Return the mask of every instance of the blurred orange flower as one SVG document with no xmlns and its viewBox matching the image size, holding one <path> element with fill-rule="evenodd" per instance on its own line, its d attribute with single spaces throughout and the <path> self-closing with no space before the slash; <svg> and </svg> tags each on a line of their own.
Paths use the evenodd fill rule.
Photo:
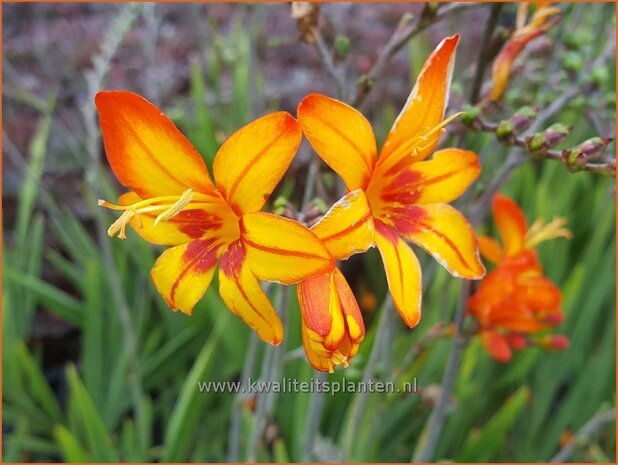
<svg viewBox="0 0 618 465">
<path fill-rule="evenodd" d="M 525 24 L 529 8 L 531 3 L 520 3 L 518 7 L 516 29 L 512 36 L 503 47 L 494 62 L 492 70 L 492 88 L 490 94 L 490 99 L 495 102 L 501 98 L 507 86 L 512 66 L 515 60 L 530 41 L 540 36 L 556 24 L 555 16 L 560 13 L 560 9 L 546 2 L 539 2 L 533 15 L 529 23 Z"/>
<path fill-rule="evenodd" d="M 395 307 L 408 326 L 415 327 L 420 320 L 422 287 L 420 266 L 415 254 L 403 239 L 421 246 L 436 258 L 452 275 L 469 279 L 479 279 L 485 274 L 479 258 L 477 243 L 473 230 L 463 215 L 447 204 L 460 196 L 479 175 L 480 163 L 473 152 L 452 148 L 437 151 L 431 160 L 425 161 L 434 152 L 444 128 L 454 117 L 443 119 L 448 97 L 455 52 L 459 37 L 454 36 L 443 40 L 428 58 L 404 107 L 390 131 L 378 157 L 375 137 L 370 124 L 357 110 L 337 100 L 318 94 L 312 94 L 303 99 L 298 108 L 298 117 L 304 133 L 316 152 L 343 180 L 347 188 L 367 203 L 375 234 L 373 241 L 367 236 L 354 247 L 362 251 L 375 243 L 381 254 Z M 355 224 L 343 216 L 338 228 L 351 227 Z M 325 316 L 329 307 L 324 304 L 318 311 Z"/>
<path fill-rule="evenodd" d="M 566 221 L 562 218 L 558 218 L 545 225 L 538 220 L 529 228 L 523 213 L 514 201 L 497 193 L 492 202 L 493 215 L 502 240 L 502 245 L 490 237 L 480 235 L 479 242 L 482 255 L 489 261 L 497 265 L 480 284 L 478 289 L 468 302 L 469 312 L 479 321 L 481 339 L 490 354 L 498 361 L 507 362 L 512 358 L 512 349 L 522 349 L 531 341 L 525 336 L 543 331 L 562 322 L 561 297 L 561 290 L 543 275 L 543 270 L 534 247 L 543 241 L 560 237 L 570 238 L 571 234 L 564 226 Z M 537 345 L 546 348 L 560 349 L 569 344 L 565 337 L 552 335 L 536 340 Z"/>
<path fill-rule="evenodd" d="M 260 211 L 295 156 L 302 134 L 298 123 L 290 114 L 283 112 L 272 113 L 258 119 L 237 131 L 218 149 L 213 168 L 216 184 L 212 182 L 202 157 L 174 125 L 157 107 L 138 95 L 123 90 L 97 93 L 96 104 L 108 160 L 118 180 L 131 190 L 119 198 L 118 205 L 100 200 L 100 206 L 123 212 L 109 230 L 109 236 L 126 237 L 126 225 L 131 224 L 141 237 L 152 243 L 171 246 L 156 260 L 151 276 L 156 288 L 171 308 L 190 314 L 211 283 L 218 262 L 220 296 L 232 312 L 240 316 L 266 342 L 276 345 L 283 339 L 283 328 L 275 310 L 260 287 L 258 280 L 293 284 L 314 275 L 331 272 L 334 267 L 334 259 L 315 234 L 298 222 Z"/>
</svg>

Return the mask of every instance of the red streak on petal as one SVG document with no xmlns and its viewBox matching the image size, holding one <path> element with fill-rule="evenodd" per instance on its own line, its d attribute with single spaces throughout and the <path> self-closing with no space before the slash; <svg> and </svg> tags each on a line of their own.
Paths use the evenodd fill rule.
<svg viewBox="0 0 618 465">
<path fill-rule="evenodd" d="M 222 227 L 223 223 L 222 219 L 219 217 L 203 210 L 187 210 L 180 213 L 170 221 L 178 223 L 178 227 L 181 232 L 192 238 L 200 238 L 207 232 L 214 229 L 218 229 Z"/>
<path fill-rule="evenodd" d="M 236 280 L 237 277 L 243 265 L 246 258 L 246 252 L 242 243 L 238 240 L 231 244 L 221 258 L 219 266 L 222 272 L 227 276 Z"/>
<path fill-rule="evenodd" d="M 372 215 L 370 211 L 361 218 L 356 221 L 345 228 L 330 235 L 325 236 L 321 238 L 322 242 L 332 241 L 333 240 L 351 233 L 356 229 L 357 229 L 366 223 L 370 219 Z"/>
<path fill-rule="evenodd" d="M 183 259 L 187 264 L 178 276 L 171 289 L 170 294 L 170 301 L 173 303 L 175 299 L 175 294 L 180 284 L 189 272 L 200 273 L 204 273 L 211 269 L 217 263 L 217 253 L 216 240 L 211 239 L 193 241 L 188 244 L 184 254 Z M 175 304 L 171 306 L 176 307 Z"/>
</svg>

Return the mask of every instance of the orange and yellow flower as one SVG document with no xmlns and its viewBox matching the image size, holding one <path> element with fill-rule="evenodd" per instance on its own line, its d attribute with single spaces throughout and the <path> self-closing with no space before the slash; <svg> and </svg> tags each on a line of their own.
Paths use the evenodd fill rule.
<svg viewBox="0 0 618 465">
<path fill-rule="evenodd" d="M 489 353 L 498 361 L 507 362 L 512 358 L 512 349 L 522 349 L 530 342 L 528 336 L 544 331 L 561 323 L 563 319 L 560 289 L 543 275 L 543 271 L 535 247 L 543 241 L 559 237 L 570 237 L 570 232 L 564 227 L 565 219 L 558 218 L 545 225 L 538 220 L 529 228 L 523 213 L 514 201 L 497 193 L 492 202 L 493 215 L 502 240 L 502 245 L 490 237 L 480 235 L 479 242 L 482 255 L 497 266 L 480 284 L 478 289 L 468 302 L 469 313 L 479 321 L 481 339 Z M 538 338 L 538 345 L 564 349 L 564 336 L 553 336 Z"/>
<path fill-rule="evenodd" d="M 218 149 L 213 168 L 216 185 L 212 181 L 202 157 L 167 117 L 151 103 L 136 94 L 123 91 L 108 91 L 97 94 L 96 101 L 107 158 L 118 180 L 131 191 L 120 197 L 117 205 L 101 200 L 100 205 L 123 212 L 109 230 L 110 236 L 126 237 L 126 226 L 130 223 L 140 236 L 151 243 L 171 246 L 156 260 L 151 276 L 156 288 L 171 308 L 190 314 L 209 286 L 218 262 L 220 295 L 231 311 L 241 317 L 265 341 L 275 345 L 283 339 L 283 327 L 273 307 L 259 285 L 259 280 L 292 284 L 318 274 L 330 273 L 334 268 L 334 259 L 315 234 L 298 222 L 260 211 L 294 158 L 302 136 L 298 122 L 287 112 L 272 113 L 258 119 L 237 131 Z"/>
<path fill-rule="evenodd" d="M 478 279 L 484 275 L 484 268 L 479 259 L 477 243 L 473 230 L 463 215 L 447 204 L 460 196 L 480 174 L 480 163 L 473 152 L 452 148 L 434 151 L 445 126 L 452 118 L 444 119 L 458 35 L 443 40 L 427 60 L 403 109 L 390 131 L 378 157 L 375 137 L 370 124 L 357 110 L 337 100 L 318 94 L 310 94 L 298 106 L 298 118 L 305 135 L 317 153 L 343 180 L 347 188 L 366 203 L 375 232 L 373 241 L 367 236 L 354 246 L 363 251 L 375 243 L 382 257 L 395 307 L 408 326 L 413 327 L 419 322 L 421 313 L 421 272 L 418 259 L 404 239 L 422 247 L 436 258 L 452 275 L 469 279 Z M 321 286 L 322 305 L 310 310 L 304 309 L 305 314 L 319 313 L 321 317 L 330 312 L 325 304 L 334 300 L 334 290 L 325 298 L 326 279 Z M 331 219 L 333 231 L 350 226 L 352 220 L 343 215 L 341 220 Z M 327 333 L 328 325 L 324 325 L 319 334 L 324 338 Z M 316 227 L 316 235 L 325 239 Z M 331 290 L 337 286 L 329 283 Z M 357 212 L 358 219 L 364 216 Z M 426 160 L 433 153 L 433 159 Z"/>
<path fill-rule="evenodd" d="M 350 359 L 356 354 L 365 334 L 365 329 L 362 315 L 354 295 L 342 273 L 336 267 L 332 272 L 312 277 L 298 284 L 297 290 L 302 316 L 302 335 L 303 343 L 308 360 L 316 370 L 333 372 L 336 365 L 347 366 Z M 357 189 L 347 194 L 330 208 L 321 220 L 312 227 L 312 231 L 320 238 L 334 259 L 345 260 L 354 254 L 366 251 L 374 243 L 374 230 L 372 217 L 366 197 L 361 189 Z"/>
<path fill-rule="evenodd" d="M 524 49 L 529 42 L 543 34 L 556 24 L 554 17 L 560 13 L 560 9 L 547 2 L 539 2 L 529 24 L 524 24 L 528 14 L 530 3 L 523 2 L 519 4 L 517 12 L 517 22 L 515 31 L 512 36 L 504 45 L 493 64 L 492 73 L 492 87 L 489 97 L 492 101 L 496 101 L 500 99 L 506 89 L 510 75 L 511 69 L 515 60 Z"/>
</svg>

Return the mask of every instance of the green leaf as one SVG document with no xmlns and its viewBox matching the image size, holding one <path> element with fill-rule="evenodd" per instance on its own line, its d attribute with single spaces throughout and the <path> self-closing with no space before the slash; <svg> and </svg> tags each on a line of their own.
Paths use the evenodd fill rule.
<svg viewBox="0 0 618 465">
<path fill-rule="evenodd" d="M 58 445 L 66 462 L 75 463 L 86 463 L 92 460 L 91 459 L 88 454 L 69 430 L 64 425 L 57 425 L 54 429 L 53 434 Z"/>
<path fill-rule="evenodd" d="M 458 461 L 465 462 L 483 462 L 495 457 L 496 453 L 503 450 L 509 428 L 515 421 L 521 413 L 530 397 L 530 391 L 527 386 L 523 386 L 515 392 L 484 426 L 480 431 L 476 432 L 473 430 L 469 435 L 458 458 Z"/>
<path fill-rule="evenodd" d="M 73 365 L 69 365 L 66 371 L 69 387 L 69 401 L 73 406 L 76 417 L 75 420 L 84 430 L 90 457 L 92 461 L 99 462 L 117 462 L 119 459 L 116 451 L 113 447 L 102 420 L 88 392 L 82 383 L 76 370 Z"/>
<path fill-rule="evenodd" d="M 179 397 L 169 421 L 165 436 L 162 462 L 171 462 L 182 461 L 188 454 L 190 443 L 194 436 L 195 429 L 200 420 L 201 416 L 205 414 L 201 408 L 207 396 L 199 391 L 198 382 L 208 379 L 208 375 L 213 367 L 218 343 L 229 318 L 229 313 L 223 313 L 219 318 L 213 330 L 196 359 L 194 364 L 183 385 Z"/>
</svg>

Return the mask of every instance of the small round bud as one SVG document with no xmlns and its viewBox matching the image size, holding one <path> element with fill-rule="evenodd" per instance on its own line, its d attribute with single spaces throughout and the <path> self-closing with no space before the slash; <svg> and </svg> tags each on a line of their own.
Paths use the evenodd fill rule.
<svg viewBox="0 0 618 465">
<path fill-rule="evenodd" d="M 529 152 L 533 153 L 537 153 L 542 152 L 545 146 L 545 136 L 541 133 L 536 133 L 532 136 L 527 138 L 526 141 L 527 147 Z"/>
<path fill-rule="evenodd" d="M 537 341 L 537 345 L 541 348 L 548 350 L 564 350 L 568 348 L 570 344 L 569 339 L 563 335 L 556 334 L 554 335 L 547 335 L 541 338 Z"/>
<path fill-rule="evenodd" d="M 346 57 L 350 47 L 350 42 L 349 38 L 343 35 L 338 35 L 335 39 L 334 46 L 336 53 L 338 59 L 342 60 Z"/>
<path fill-rule="evenodd" d="M 571 73 L 579 73 L 583 68 L 584 63 L 582 58 L 580 54 L 576 52 L 572 51 L 566 53 L 563 58 L 562 62 L 563 68 L 567 71 Z"/>
<path fill-rule="evenodd" d="M 463 110 L 463 112 L 460 117 L 460 121 L 465 125 L 469 127 L 474 127 L 479 118 L 481 114 L 480 108 L 476 106 L 466 106 Z"/>
<path fill-rule="evenodd" d="M 602 88 L 606 86 L 610 78 L 608 69 L 604 66 L 597 66 L 591 70 L 591 77 L 596 87 Z"/>
<path fill-rule="evenodd" d="M 533 108 L 529 106 L 524 106 L 519 109 L 510 119 L 514 131 L 518 133 L 524 131 L 530 127 L 537 116 L 538 112 Z"/>
<path fill-rule="evenodd" d="M 545 130 L 544 134 L 547 147 L 551 148 L 555 146 L 564 141 L 571 128 L 561 123 L 555 123 Z"/>
<path fill-rule="evenodd" d="M 514 129 L 511 121 L 507 120 L 501 120 L 498 125 L 495 132 L 496 135 L 499 140 L 504 141 L 510 138 L 513 134 Z"/>
</svg>

